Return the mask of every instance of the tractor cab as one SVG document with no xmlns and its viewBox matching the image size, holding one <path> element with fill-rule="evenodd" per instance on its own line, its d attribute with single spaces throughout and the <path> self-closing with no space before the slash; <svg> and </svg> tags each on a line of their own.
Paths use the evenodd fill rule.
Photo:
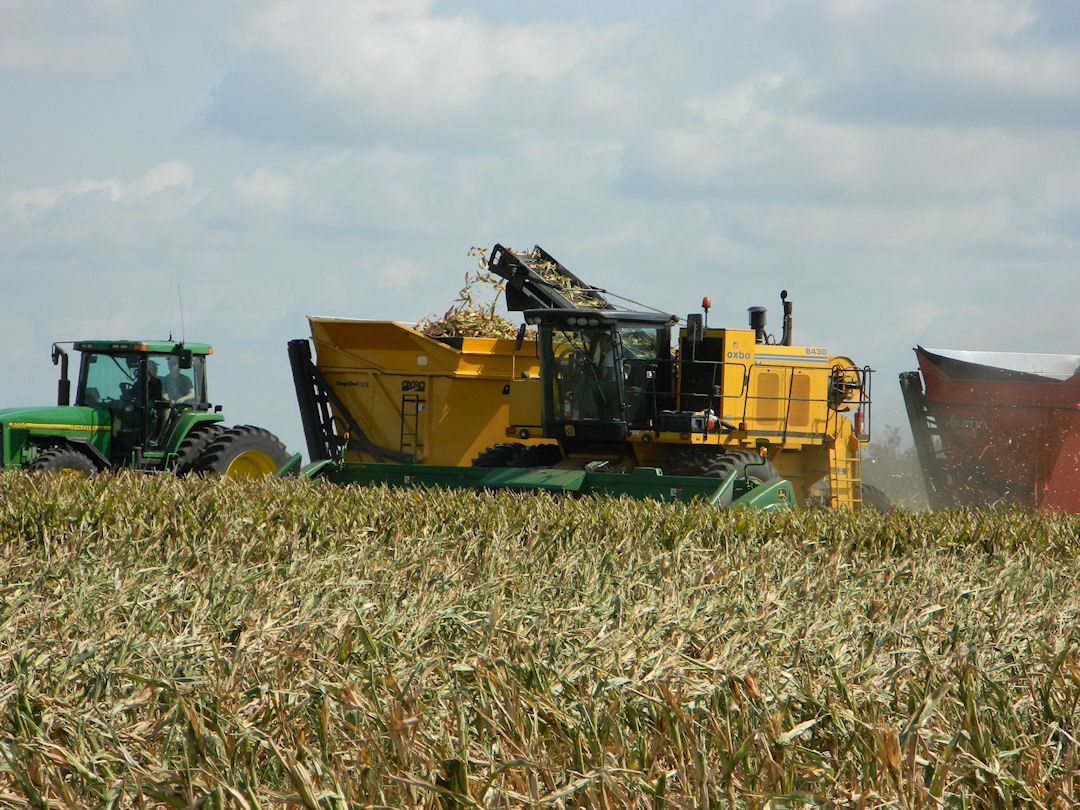
<svg viewBox="0 0 1080 810">
<path fill-rule="evenodd" d="M 168 341 L 141 342 L 127 341 L 80 341 L 73 345 L 81 354 L 81 364 L 75 394 L 75 406 L 109 410 L 112 420 L 111 449 L 101 448 L 111 457 L 128 456 L 136 447 L 151 452 L 163 450 L 185 411 L 208 411 L 205 361 L 212 348 L 201 344 L 179 344 Z"/>
<path fill-rule="evenodd" d="M 645 428 L 661 409 L 670 407 L 672 370 L 670 339 L 671 316 L 660 313 L 622 312 L 610 310 L 542 309 L 525 312 L 526 323 L 536 326 L 542 385 L 542 420 L 544 437 L 560 439 L 567 446 L 625 442 L 630 429 Z"/>
</svg>

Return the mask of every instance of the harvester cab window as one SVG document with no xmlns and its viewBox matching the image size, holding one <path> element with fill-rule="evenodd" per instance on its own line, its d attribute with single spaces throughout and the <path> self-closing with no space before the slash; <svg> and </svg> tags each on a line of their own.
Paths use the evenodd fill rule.
<svg viewBox="0 0 1080 810">
<path fill-rule="evenodd" d="M 550 331 L 550 349 L 555 373 L 552 380 L 556 417 L 568 421 L 614 418 L 618 399 L 616 371 L 615 338 L 610 330 L 599 328 L 582 329 L 556 328 Z"/>
<path fill-rule="evenodd" d="M 617 334 L 622 362 L 623 401 L 625 406 L 626 421 L 631 425 L 644 425 L 653 417 L 660 406 L 658 397 L 663 398 L 669 385 L 663 381 L 671 371 L 662 367 L 664 360 L 670 367 L 669 354 L 670 339 L 666 328 L 624 325 L 618 328 Z"/>
<path fill-rule="evenodd" d="M 637 325 L 583 329 L 557 328 L 551 330 L 551 355 L 555 372 L 551 383 L 556 419 L 568 421 L 606 420 L 637 421 L 648 408 L 653 392 L 658 361 L 667 344 L 661 328 Z"/>
</svg>

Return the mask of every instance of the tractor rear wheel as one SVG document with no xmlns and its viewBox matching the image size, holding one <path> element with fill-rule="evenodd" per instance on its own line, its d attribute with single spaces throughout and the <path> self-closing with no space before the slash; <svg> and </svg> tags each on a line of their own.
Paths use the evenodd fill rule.
<svg viewBox="0 0 1080 810">
<path fill-rule="evenodd" d="M 259 478 L 271 475 L 289 459 L 286 449 L 280 440 L 266 429 L 246 425 L 224 430 L 209 443 L 195 462 L 192 471 L 222 475 L 233 478 Z"/>
<path fill-rule="evenodd" d="M 39 453 L 28 466 L 29 472 L 40 473 L 58 473 L 78 477 L 86 477 L 97 472 L 97 468 L 86 455 L 75 450 L 64 448 L 52 448 Z"/>
<path fill-rule="evenodd" d="M 184 475 L 195 472 L 199 458 L 210 444 L 226 430 L 220 423 L 210 423 L 193 427 L 179 445 L 177 452 L 177 461 L 175 471 L 177 475 Z"/>
</svg>

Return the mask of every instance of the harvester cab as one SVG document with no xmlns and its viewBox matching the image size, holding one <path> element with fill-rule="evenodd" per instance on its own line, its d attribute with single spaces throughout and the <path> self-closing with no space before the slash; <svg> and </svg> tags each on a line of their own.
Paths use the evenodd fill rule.
<svg viewBox="0 0 1080 810">
<path fill-rule="evenodd" d="M 0 410 L 0 451 L 4 468 L 26 468 L 36 471 L 67 471 L 83 474 L 119 468 L 180 473 L 205 472 L 249 477 L 273 474 L 289 457 L 280 441 L 266 430 L 249 426 L 225 429 L 220 406 L 212 406 L 208 399 L 206 362 L 213 349 L 209 345 L 168 341 L 92 340 L 72 342 L 81 359 L 72 402 L 68 354 L 61 344 L 53 344 L 52 360 L 60 369 L 56 407 Z"/>
<path fill-rule="evenodd" d="M 543 436 L 559 439 L 570 453 L 595 448 L 602 451 L 605 445 L 625 442 L 633 429 L 647 429 L 658 408 L 663 408 L 671 398 L 670 317 L 664 314 L 598 310 L 585 313 L 579 310 L 544 309 L 525 312 L 526 323 L 537 327 Z"/>
</svg>

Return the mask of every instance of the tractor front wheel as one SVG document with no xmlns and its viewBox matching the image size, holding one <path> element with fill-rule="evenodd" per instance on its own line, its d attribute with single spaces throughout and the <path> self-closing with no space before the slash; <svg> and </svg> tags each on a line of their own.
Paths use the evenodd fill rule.
<svg viewBox="0 0 1080 810">
<path fill-rule="evenodd" d="M 266 429 L 245 425 L 225 430 L 210 442 L 194 464 L 193 471 L 221 475 L 233 478 L 259 478 L 271 475 L 289 459 L 286 449 L 280 440 Z"/>
<path fill-rule="evenodd" d="M 36 473 L 58 473 L 78 477 L 86 477 L 97 472 L 97 468 L 86 455 L 75 450 L 64 448 L 52 448 L 39 453 L 28 466 L 28 471 Z"/>
</svg>

